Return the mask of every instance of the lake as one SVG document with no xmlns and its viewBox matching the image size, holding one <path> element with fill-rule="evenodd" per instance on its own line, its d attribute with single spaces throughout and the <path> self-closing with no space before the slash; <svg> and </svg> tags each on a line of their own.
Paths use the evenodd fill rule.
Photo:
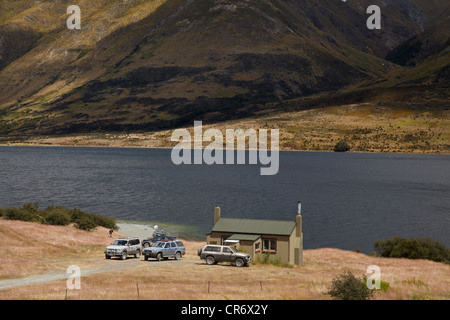
<svg viewBox="0 0 450 320">
<path fill-rule="evenodd" d="M 373 251 L 373 241 L 394 236 L 411 237 L 428 237 L 450 246 L 450 155 L 426 155 L 312 152 L 280 152 L 279 173 L 272 176 L 260 176 L 260 165 L 173 165 L 169 149 L 64 147 L 0 146 L 0 207 L 20 206 L 27 202 L 38 203 L 42 209 L 50 205 L 59 205 L 113 217 L 122 220 L 138 220 L 192 226 L 192 237 L 203 239 L 213 226 L 213 207 L 220 204 L 222 217 L 267 219 L 274 220 L 294 220 L 297 213 L 297 200 L 302 202 L 304 249 L 330 247 L 352 250 L 358 248 L 365 252 Z"/>
</svg>

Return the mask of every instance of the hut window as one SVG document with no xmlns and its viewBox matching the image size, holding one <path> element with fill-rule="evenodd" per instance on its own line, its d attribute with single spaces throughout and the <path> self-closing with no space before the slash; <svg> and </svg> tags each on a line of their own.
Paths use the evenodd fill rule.
<svg viewBox="0 0 450 320">
<path fill-rule="evenodd" d="M 276 240 L 272 239 L 264 239 L 263 242 L 263 252 L 269 252 L 276 253 Z"/>
</svg>

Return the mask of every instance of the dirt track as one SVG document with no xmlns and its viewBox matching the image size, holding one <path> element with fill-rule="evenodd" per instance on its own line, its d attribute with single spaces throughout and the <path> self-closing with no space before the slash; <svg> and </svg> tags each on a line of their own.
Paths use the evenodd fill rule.
<svg viewBox="0 0 450 320">
<path fill-rule="evenodd" d="M 158 266 L 168 265 L 184 265 L 188 263 L 192 263 L 192 261 L 184 260 L 178 260 L 178 261 L 171 259 L 167 261 L 162 261 L 158 262 L 155 260 L 144 261 L 142 256 L 138 259 L 130 257 L 125 261 L 116 258 L 108 260 L 104 259 L 96 265 L 85 268 L 80 268 L 81 276 L 105 272 L 116 271 L 131 268 Z M 73 273 L 67 273 L 66 270 L 59 270 L 54 272 L 22 278 L 3 280 L 0 281 L 0 290 L 40 283 L 67 279 Z"/>
<path fill-rule="evenodd" d="M 80 267 L 81 276 L 98 273 L 105 272 L 115 271 L 130 268 L 134 268 L 146 266 L 160 266 L 166 264 L 173 264 L 182 265 L 190 262 L 186 260 L 173 261 L 171 258 L 170 261 L 161 261 L 153 265 L 153 260 L 143 262 L 143 256 L 137 259 L 130 257 L 125 261 L 116 258 L 109 260 L 104 259 L 103 256 L 99 257 L 98 262 L 87 267 Z M 0 281 L 0 290 L 40 283 L 67 279 L 73 273 L 67 273 L 67 270 L 55 270 L 54 272 L 22 278 L 3 280 Z M 154 229 L 148 225 L 129 223 L 117 223 L 119 233 L 135 237 L 139 237 L 141 240 L 152 235 Z M 113 233 L 113 239 L 115 238 Z"/>
</svg>

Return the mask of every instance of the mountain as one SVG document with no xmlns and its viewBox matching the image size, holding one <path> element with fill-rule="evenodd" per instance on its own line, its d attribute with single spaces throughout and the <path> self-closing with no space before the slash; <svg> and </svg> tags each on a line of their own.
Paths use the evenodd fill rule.
<svg viewBox="0 0 450 320">
<path fill-rule="evenodd" d="M 380 6 L 382 14 L 382 30 L 370 30 L 366 27 L 368 1 L 310 0 L 83 0 L 78 2 L 81 12 L 81 30 L 69 30 L 66 25 L 68 1 L 14 1 L 0 0 L 0 134 L 60 134 L 105 131 L 149 131 L 189 124 L 195 119 L 213 122 L 254 116 L 261 110 L 279 109 L 288 105 L 300 109 L 320 104 L 331 95 L 337 103 L 349 103 L 362 98 L 371 99 L 376 91 L 414 85 L 415 93 L 419 84 L 439 87 L 438 98 L 444 101 L 448 84 L 448 31 L 449 5 L 447 0 L 375 0 L 369 3 Z M 318 102 L 306 104 L 301 102 L 304 97 Z"/>
</svg>

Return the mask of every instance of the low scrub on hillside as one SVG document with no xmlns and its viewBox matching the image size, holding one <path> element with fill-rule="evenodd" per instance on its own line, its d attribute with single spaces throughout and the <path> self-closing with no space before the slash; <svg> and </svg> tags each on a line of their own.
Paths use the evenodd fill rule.
<svg viewBox="0 0 450 320">
<path fill-rule="evenodd" d="M 28 221 L 52 225 L 60 225 L 64 226 L 73 223 L 78 228 L 84 230 L 92 230 L 99 226 L 107 228 L 118 229 L 115 218 L 106 217 L 102 215 L 94 214 L 85 212 L 78 209 L 71 209 L 60 206 L 50 206 L 43 210 L 40 210 L 38 204 L 27 203 L 20 207 L 12 207 L 0 209 L 0 216 L 3 216 L 5 219 L 14 220 Z"/>
<path fill-rule="evenodd" d="M 347 271 L 344 273 L 339 275 L 333 279 L 328 291 L 328 295 L 329 293 L 333 299 L 342 300 L 368 300 L 372 298 L 374 294 L 374 290 L 369 289 L 366 284 L 367 280 L 365 276 L 361 279 L 355 277 L 351 271 Z"/>
<path fill-rule="evenodd" d="M 278 266 L 286 268 L 293 268 L 293 265 L 286 263 L 282 263 L 280 257 L 274 257 L 268 252 L 269 253 L 261 254 L 256 254 L 256 255 L 252 261 L 253 264 L 258 264 L 269 265 Z"/>
<path fill-rule="evenodd" d="M 387 240 L 377 240 L 374 244 L 374 246 L 376 253 L 383 257 L 418 259 L 425 259 L 450 264 L 450 250 L 443 244 L 441 242 L 426 238 L 415 238 L 407 239 L 399 237 L 394 237 Z"/>
<path fill-rule="evenodd" d="M 334 150 L 336 152 L 346 152 L 350 150 L 350 146 L 349 145 L 346 141 L 342 140 L 335 145 Z"/>
</svg>

